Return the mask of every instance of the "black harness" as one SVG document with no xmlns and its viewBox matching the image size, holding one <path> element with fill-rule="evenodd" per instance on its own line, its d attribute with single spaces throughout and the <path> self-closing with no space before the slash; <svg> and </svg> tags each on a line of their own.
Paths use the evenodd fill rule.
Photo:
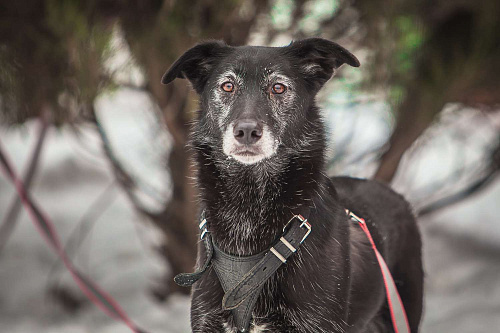
<svg viewBox="0 0 500 333">
<path fill-rule="evenodd" d="M 289 257 L 293 255 L 308 236 L 311 231 L 311 226 L 307 220 L 309 209 L 303 215 L 294 215 L 284 228 L 280 238 L 274 242 L 270 249 L 255 255 L 242 257 L 229 254 L 224 252 L 217 247 L 207 229 L 207 222 L 203 212 L 200 225 L 201 237 L 204 241 L 206 252 L 206 258 L 200 269 L 193 273 L 183 273 L 176 276 L 174 280 L 178 285 L 188 287 L 200 279 L 208 267 L 212 264 L 225 293 L 222 302 L 222 310 L 231 310 L 239 333 L 248 331 L 253 309 L 260 293 L 265 283 Z"/>
</svg>

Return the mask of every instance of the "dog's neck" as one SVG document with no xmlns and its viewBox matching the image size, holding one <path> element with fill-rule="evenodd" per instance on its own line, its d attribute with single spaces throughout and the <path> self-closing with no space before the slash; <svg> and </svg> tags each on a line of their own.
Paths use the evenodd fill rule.
<svg viewBox="0 0 500 333">
<path fill-rule="evenodd" d="M 325 177 L 323 172 L 324 162 L 324 146 L 315 146 L 313 150 L 308 150 L 306 156 L 302 156 L 298 153 L 293 155 L 283 154 L 250 166 L 241 164 L 235 160 L 221 157 L 214 157 L 217 153 L 207 147 L 198 151 L 198 183 L 200 187 L 202 201 L 208 223 L 208 227 L 214 241 L 220 249 L 228 253 L 239 255 L 252 255 L 266 250 L 281 232 L 283 227 L 293 215 L 302 213 L 306 207 L 314 207 L 314 201 L 324 189 Z"/>
</svg>

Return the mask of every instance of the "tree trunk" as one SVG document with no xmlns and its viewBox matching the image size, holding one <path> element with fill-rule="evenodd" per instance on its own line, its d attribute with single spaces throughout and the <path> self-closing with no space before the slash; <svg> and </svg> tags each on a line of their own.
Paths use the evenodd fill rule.
<svg viewBox="0 0 500 333">
<path fill-rule="evenodd" d="M 389 141 L 389 149 L 382 155 L 380 164 L 373 178 L 386 183 L 390 183 L 394 177 L 396 173 L 401 160 L 404 154 L 432 122 L 434 117 L 444 106 L 444 102 L 438 99 L 426 98 L 425 92 L 421 92 L 414 89 L 410 91 L 408 95 L 398 109 L 399 109 L 399 116 L 397 122 L 396 128 Z"/>
</svg>

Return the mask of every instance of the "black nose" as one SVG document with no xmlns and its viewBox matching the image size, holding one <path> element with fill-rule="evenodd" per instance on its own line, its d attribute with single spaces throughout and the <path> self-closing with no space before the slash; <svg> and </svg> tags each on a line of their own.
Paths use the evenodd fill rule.
<svg viewBox="0 0 500 333">
<path fill-rule="evenodd" d="M 251 119 L 241 119 L 236 121 L 233 129 L 233 133 L 235 138 L 239 143 L 244 144 L 252 144 L 258 141 L 262 136 L 262 128 L 263 128 L 261 123 L 255 120 Z"/>
</svg>

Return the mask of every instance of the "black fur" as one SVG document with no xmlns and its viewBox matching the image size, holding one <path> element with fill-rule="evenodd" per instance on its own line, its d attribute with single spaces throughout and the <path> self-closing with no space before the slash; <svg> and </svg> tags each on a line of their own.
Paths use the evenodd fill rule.
<svg viewBox="0 0 500 333">
<path fill-rule="evenodd" d="M 209 229 L 215 242 L 225 252 L 245 256 L 266 250 L 293 214 L 299 214 L 305 206 L 312 208 L 309 219 L 313 231 L 300 249 L 267 283 L 256 304 L 253 325 L 265 327 L 267 332 L 393 332 L 387 307 L 381 274 L 374 254 L 360 228 L 347 219 L 344 209 L 348 208 L 366 220 L 376 243 L 392 272 L 407 311 L 412 332 L 417 332 L 422 310 L 422 288 L 423 279 L 420 236 L 413 216 L 405 200 L 383 185 L 373 181 L 345 178 L 329 179 L 324 173 L 326 143 L 324 126 L 315 101 L 315 94 L 343 63 L 359 67 L 358 59 L 338 44 L 318 38 L 297 41 L 283 48 L 253 47 L 231 47 L 218 42 L 201 43 L 185 53 L 164 76 L 162 82 L 168 83 L 177 78 L 188 78 L 200 96 L 200 110 L 192 134 L 192 146 L 195 150 L 202 205 L 205 209 Z M 233 332 L 233 320 L 230 312 L 220 310 L 223 291 L 213 269 L 209 269 L 202 279 L 193 286 L 191 318 L 193 332 Z M 246 164 L 229 156 L 223 145 L 234 121 L 250 118 L 263 124 L 276 144 L 265 158 Z M 287 91 L 282 94 L 274 94 L 271 87 L 277 82 L 287 82 Z M 222 92 L 220 83 L 226 77 L 236 88 L 230 93 Z M 199 246 L 199 262 L 204 259 L 204 247 Z"/>
</svg>

